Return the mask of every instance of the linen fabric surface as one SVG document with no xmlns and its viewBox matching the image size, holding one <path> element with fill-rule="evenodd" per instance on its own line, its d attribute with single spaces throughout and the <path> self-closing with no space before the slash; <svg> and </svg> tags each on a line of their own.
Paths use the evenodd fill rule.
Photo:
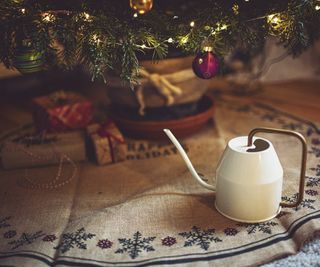
<svg viewBox="0 0 320 267">
<path fill-rule="evenodd" d="M 70 183 L 55 189 L 31 189 L 25 181 L 25 170 L 0 170 L 0 266 L 160 266 L 178 265 L 189 266 L 245 266 L 260 265 L 297 252 L 304 242 L 320 229 L 320 129 L 313 123 L 258 103 L 248 105 L 238 102 L 219 100 L 213 122 L 197 134 L 181 141 L 198 172 L 203 173 L 210 183 L 214 183 L 215 168 L 228 140 L 236 136 L 247 135 L 252 128 L 264 126 L 296 130 L 304 135 L 308 142 L 307 174 L 304 199 L 299 208 L 283 208 L 277 217 L 267 222 L 254 224 L 239 223 L 223 217 L 214 209 L 214 194 L 198 184 L 189 173 L 182 159 L 170 142 L 158 143 L 141 140 L 127 140 L 127 161 L 111 165 L 99 166 L 90 162 L 78 163 L 77 174 Z M 283 201 L 294 202 L 297 196 L 300 170 L 301 147 L 297 139 L 286 136 L 258 134 L 257 136 L 265 137 L 273 143 L 284 169 Z M 29 177 L 39 182 L 50 181 L 55 177 L 58 166 L 46 166 L 27 170 Z M 62 180 L 73 171 L 71 165 L 64 163 L 62 167 Z"/>
</svg>

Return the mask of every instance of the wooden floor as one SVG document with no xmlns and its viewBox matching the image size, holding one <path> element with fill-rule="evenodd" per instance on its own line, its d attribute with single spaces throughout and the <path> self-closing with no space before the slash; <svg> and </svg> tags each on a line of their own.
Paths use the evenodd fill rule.
<svg viewBox="0 0 320 267">
<path fill-rule="evenodd" d="M 276 84 L 265 86 L 265 90 L 260 94 L 253 97 L 252 96 L 252 100 L 256 100 L 265 103 L 282 110 L 307 119 L 316 122 L 320 122 L 320 81 L 294 81 L 281 84 Z"/>
<path fill-rule="evenodd" d="M 300 80 L 296 81 L 293 81 L 282 83 L 264 85 L 262 91 L 256 94 L 249 96 L 237 96 L 226 92 L 221 86 L 220 93 L 229 98 L 235 98 L 242 101 L 249 102 L 256 101 L 261 102 L 290 113 L 315 122 L 320 122 L 320 81 L 305 81 Z M 31 98 L 25 97 L 21 100 L 17 101 L 11 94 L 11 99 L 7 97 L 1 97 L 0 102 L 0 134 L 6 131 L 32 121 L 30 103 Z"/>
<path fill-rule="evenodd" d="M 239 96 L 231 94 L 225 97 L 236 99 L 246 102 L 254 102 L 252 101 L 263 103 L 273 107 L 292 114 L 309 120 L 311 121 L 320 123 L 320 80 L 299 80 L 293 81 L 280 83 L 268 84 L 264 84 L 261 91 L 257 93 L 250 96 Z M 222 88 L 220 93 L 224 94 L 224 90 Z"/>
</svg>

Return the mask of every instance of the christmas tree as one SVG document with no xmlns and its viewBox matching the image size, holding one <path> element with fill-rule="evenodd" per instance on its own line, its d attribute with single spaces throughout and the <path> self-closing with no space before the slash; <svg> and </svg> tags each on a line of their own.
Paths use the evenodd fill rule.
<svg viewBox="0 0 320 267">
<path fill-rule="evenodd" d="M 0 60 L 9 68 L 16 67 L 21 73 L 30 73 L 51 67 L 71 69 L 80 64 L 88 66 L 93 79 L 102 78 L 107 71 L 111 71 L 120 76 L 123 81 L 135 82 L 139 74 L 139 60 L 145 58 L 161 59 L 175 53 L 193 54 L 198 53 L 193 68 L 199 77 L 209 78 L 215 75 L 223 63 L 223 56 L 235 49 L 240 49 L 254 55 L 260 52 L 268 36 L 275 36 L 292 56 L 296 56 L 312 45 L 320 37 L 320 0 L 265 1 L 255 0 L 227 1 L 207 0 L 190 1 L 174 0 L 127 0 L 71 1 L 67 2 L 43 0 L 1 0 L 0 11 L 0 39 Z"/>
</svg>

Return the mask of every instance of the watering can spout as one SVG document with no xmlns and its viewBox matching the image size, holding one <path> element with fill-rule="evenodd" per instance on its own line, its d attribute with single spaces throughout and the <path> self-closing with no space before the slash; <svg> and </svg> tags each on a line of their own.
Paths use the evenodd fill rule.
<svg viewBox="0 0 320 267">
<path fill-rule="evenodd" d="M 179 142 L 173 134 L 169 129 L 162 129 L 175 146 L 182 157 L 189 170 L 192 175 L 197 181 L 199 183 L 204 187 L 212 191 L 215 191 L 215 187 L 214 186 L 207 183 L 201 179 L 201 178 L 196 171 L 191 162 L 189 158 L 183 148 Z"/>
</svg>

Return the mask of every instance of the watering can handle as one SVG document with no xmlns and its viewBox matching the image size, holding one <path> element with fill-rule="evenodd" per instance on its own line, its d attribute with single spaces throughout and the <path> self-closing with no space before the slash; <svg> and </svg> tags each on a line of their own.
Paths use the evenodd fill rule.
<svg viewBox="0 0 320 267">
<path fill-rule="evenodd" d="M 299 191 L 297 199 L 295 203 L 289 203 L 281 202 L 280 205 L 282 207 L 287 207 L 291 208 L 296 207 L 303 201 L 304 192 L 305 178 L 306 167 L 307 153 L 307 144 L 305 139 L 303 135 L 297 132 L 289 130 L 278 129 L 272 128 L 256 128 L 252 130 L 251 130 L 249 134 L 248 135 L 248 146 L 252 146 L 253 141 L 253 137 L 257 132 L 269 133 L 282 134 L 296 137 L 297 138 L 301 141 L 302 145 L 302 152 L 301 163 L 300 176 Z"/>
</svg>

